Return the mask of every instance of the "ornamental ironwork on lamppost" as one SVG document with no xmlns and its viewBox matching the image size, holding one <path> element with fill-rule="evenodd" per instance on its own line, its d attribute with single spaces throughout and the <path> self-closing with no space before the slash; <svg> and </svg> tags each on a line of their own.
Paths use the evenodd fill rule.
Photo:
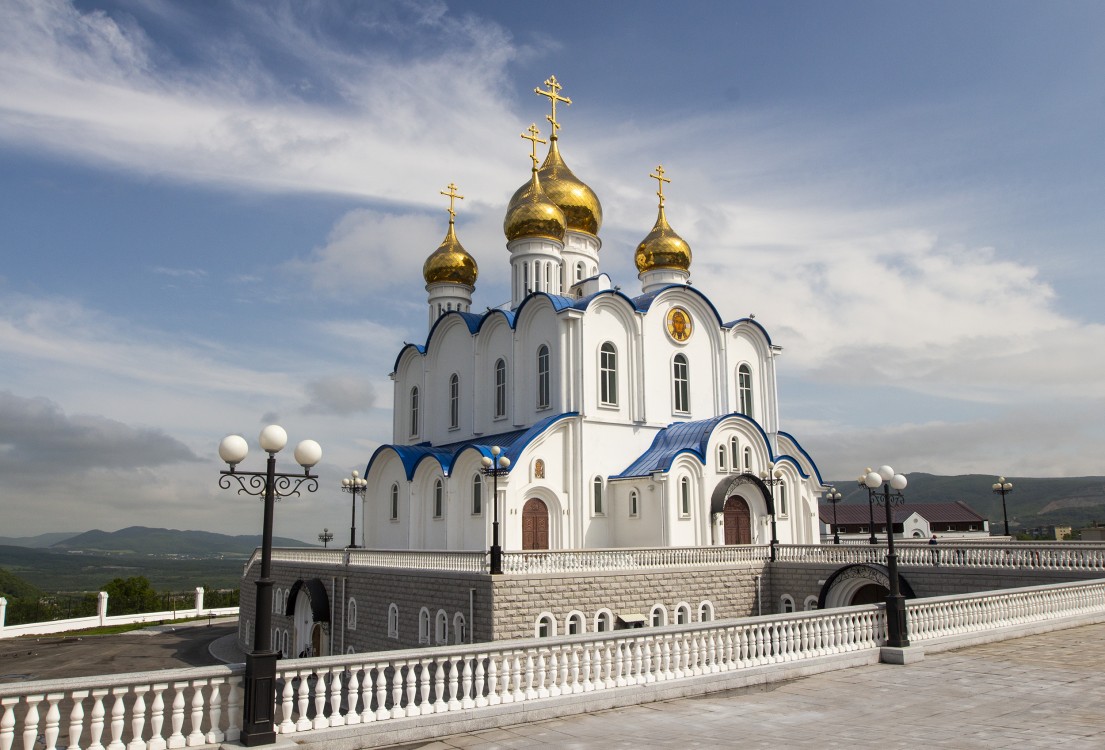
<svg viewBox="0 0 1105 750">
<path fill-rule="evenodd" d="M 498 477 L 509 474 L 510 459 L 502 454 L 502 449 L 497 445 L 491 447 L 491 457 L 486 456 L 482 458 L 483 473 L 493 478 L 493 531 L 492 544 L 490 550 L 490 574 L 502 574 L 502 549 L 500 545 L 498 510 L 499 503 L 497 489 Z"/>
<path fill-rule="evenodd" d="M 341 482 L 341 488 L 343 492 L 350 493 L 352 498 L 350 538 L 349 548 L 358 548 L 355 542 L 356 532 L 355 514 L 356 508 L 356 501 L 359 494 L 362 499 L 366 496 L 367 488 L 367 480 L 361 478 L 358 471 L 353 470 L 350 477 L 343 478 Z"/>
<path fill-rule="evenodd" d="M 826 495 L 826 500 L 832 504 L 833 510 L 833 526 L 834 532 L 833 543 L 837 545 L 841 544 L 839 533 L 839 529 L 837 521 L 837 506 L 842 498 L 842 494 L 831 485 Z"/>
<path fill-rule="evenodd" d="M 236 471 L 236 467 L 248 454 L 248 443 L 240 435 L 229 435 L 219 444 L 219 455 L 229 466 L 229 470 L 220 471 L 219 487 L 231 489 L 231 477 L 239 484 L 238 493 L 262 497 L 264 504 L 261 569 L 256 585 L 256 608 L 252 652 L 247 655 L 244 683 L 243 719 L 240 740 L 246 747 L 275 743 L 274 719 L 277 653 L 272 648 L 271 635 L 272 593 L 271 562 L 274 507 L 277 498 L 299 496 L 301 487 L 311 493 L 318 489 L 317 476 L 310 471 L 321 459 L 322 449 L 315 440 L 303 440 L 294 450 L 295 461 L 304 469 L 302 474 L 276 473 L 276 455 L 287 445 L 287 432 L 279 425 L 269 425 L 262 430 L 259 440 L 261 448 L 269 454 L 265 472 Z"/>
<path fill-rule="evenodd" d="M 905 647 L 909 645 L 908 632 L 904 599 L 900 592 L 897 569 L 897 557 L 895 552 L 892 516 L 892 505 L 904 503 L 904 496 L 901 491 L 907 486 L 906 476 L 897 473 L 889 466 L 883 465 L 876 471 L 869 471 L 864 477 L 864 484 L 872 501 L 885 507 L 888 548 L 887 561 L 889 593 L 886 599 L 887 645 L 893 647 Z"/>
<path fill-rule="evenodd" d="M 874 502 L 871 494 L 869 491 L 869 514 L 870 534 L 869 543 L 875 546 L 878 542 L 875 531 L 875 525 L 873 513 Z M 872 471 L 871 467 L 867 467 L 864 472 L 858 477 L 857 482 L 858 486 L 862 488 L 867 488 L 866 482 L 866 478 Z"/>
<path fill-rule="evenodd" d="M 1002 500 L 1003 514 L 1005 535 L 1010 536 L 1008 518 L 1006 508 L 1006 494 L 1013 492 L 1013 484 L 1007 481 L 1005 477 L 999 477 L 997 482 L 992 485 L 992 491 L 995 493 L 1000 493 Z"/>
<path fill-rule="evenodd" d="M 318 534 L 318 540 L 324 544 L 324 548 L 328 546 L 329 541 L 333 541 L 334 535 L 328 528 L 324 528 L 323 532 Z"/>
<path fill-rule="evenodd" d="M 759 477 L 764 484 L 768 486 L 771 499 L 771 527 L 770 560 L 775 562 L 776 558 L 777 538 L 776 508 L 774 487 L 783 481 L 783 473 L 781 469 L 777 468 L 774 462 L 769 462 L 767 469 L 760 472 Z"/>
</svg>

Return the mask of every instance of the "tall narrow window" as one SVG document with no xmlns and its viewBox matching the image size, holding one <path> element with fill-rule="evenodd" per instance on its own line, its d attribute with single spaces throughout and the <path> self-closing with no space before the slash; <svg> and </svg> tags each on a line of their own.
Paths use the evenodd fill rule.
<svg viewBox="0 0 1105 750">
<path fill-rule="evenodd" d="M 575 279 L 576 283 L 582 281 L 584 277 L 584 272 L 585 270 L 584 263 L 581 261 L 576 264 L 575 273 Z"/>
<path fill-rule="evenodd" d="M 779 502 L 779 514 L 783 516 L 787 516 L 787 488 L 785 483 L 780 483 L 778 486 L 778 490 L 777 494 Z"/>
<path fill-rule="evenodd" d="M 593 484 L 593 501 L 594 513 L 600 516 L 603 512 L 603 481 L 601 477 L 595 477 Z"/>
<path fill-rule="evenodd" d="M 550 407 L 550 363 L 549 348 L 545 345 L 541 345 L 537 352 L 537 409 L 545 409 Z"/>
<path fill-rule="evenodd" d="M 441 479 L 435 481 L 433 500 L 433 518 L 441 518 L 443 514 L 443 483 Z"/>
<path fill-rule="evenodd" d="M 723 443 L 718 446 L 718 471 L 723 472 L 727 471 L 727 454 L 726 447 Z"/>
<path fill-rule="evenodd" d="M 507 391 L 506 368 L 504 359 L 498 359 L 495 364 L 494 375 L 495 380 L 494 415 L 497 418 L 505 417 L 506 412 Z"/>
<path fill-rule="evenodd" d="M 673 394 L 674 412 L 689 412 L 689 382 L 688 363 L 686 357 L 682 354 L 676 354 L 673 363 Z"/>
<path fill-rule="evenodd" d="M 600 403 L 607 405 L 617 405 L 617 352 L 612 342 L 605 342 L 600 349 Z"/>
<path fill-rule="evenodd" d="M 752 374 L 749 365 L 745 364 L 741 364 L 738 369 L 738 380 L 740 412 L 746 415 L 752 416 Z"/>
<path fill-rule="evenodd" d="M 736 435 L 730 438 L 729 444 L 730 448 L 729 454 L 731 458 L 733 471 L 741 471 L 740 461 L 739 444 Z"/>
<path fill-rule="evenodd" d="M 680 482 L 680 491 L 681 515 L 685 516 L 689 516 L 691 503 L 690 498 L 690 483 L 689 478 L 683 477 Z"/>
<path fill-rule="evenodd" d="M 472 484 L 472 515 L 481 515 L 482 511 L 483 489 L 482 478 L 480 474 L 474 474 Z"/>
<path fill-rule="evenodd" d="M 752 450 L 750 446 L 746 446 L 744 449 L 744 471 L 751 471 L 752 457 Z"/>
<path fill-rule="evenodd" d="M 459 427 L 459 415 L 460 409 L 459 400 L 460 396 L 459 381 L 459 376 L 455 373 L 450 377 L 449 386 L 450 418 L 450 429 L 455 429 Z"/>
<path fill-rule="evenodd" d="M 419 433 L 419 391 L 417 386 L 411 389 L 410 394 L 410 407 L 409 411 L 410 427 L 409 433 L 411 437 L 417 437 Z"/>
<path fill-rule="evenodd" d="M 639 515 L 639 497 L 636 490 L 631 490 L 629 498 L 629 515 L 635 517 Z"/>
<path fill-rule="evenodd" d="M 390 603 L 388 611 L 388 636 L 391 638 L 399 638 L 399 611 L 397 605 L 394 603 Z"/>
<path fill-rule="evenodd" d="M 399 487 L 397 483 L 392 485 L 390 495 L 390 520 L 397 520 L 399 515 Z"/>
</svg>

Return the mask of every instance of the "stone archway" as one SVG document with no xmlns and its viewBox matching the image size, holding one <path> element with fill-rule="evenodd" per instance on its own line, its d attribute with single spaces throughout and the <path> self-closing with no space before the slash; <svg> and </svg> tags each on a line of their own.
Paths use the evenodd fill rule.
<svg viewBox="0 0 1105 750">
<path fill-rule="evenodd" d="M 748 545 L 752 543 L 751 512 L 747 502 L 739 496 L 732 496 L 727 499 L 723 507 L 724 531 L 724 545 Z"/>
<path fill-rule="evenodd" d="M 522 550 L 549 550 L 549 513 L 547 505 L 541 500 L 537 498 L 531 498 L 523 505 L 522 520 Z"/>
<path fill-rule="evenodd" d="M 306 580 L 300 579 L 290 589 L 284 615 L 291 617 L 293 622 L 293 633 L 289 651 L 290 657 L 328 655 L 329 649 L 328 633 L 330 620 L 330 610 L 329 599 L 326 588 L 319 578 Z"/>
<path fill-rule="evenodd" d="M 861 604 L 882 603 L 889 592 L 889 573 L 886 567 L 880 564 L 854 564 L 841 567 L 827 579 L 821 589 L 818 600 L 818 609 L 852 606 Z M 913 599 L 915 595 L 908 581 L 899 572 L 898 579 L 900 592 L 905 599 Z"/>
</svg>

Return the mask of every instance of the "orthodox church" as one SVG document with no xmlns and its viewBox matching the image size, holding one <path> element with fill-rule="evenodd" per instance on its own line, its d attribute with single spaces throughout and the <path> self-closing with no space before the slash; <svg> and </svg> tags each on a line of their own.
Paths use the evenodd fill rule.
<svg viewBox="0 0 1105 750">
<path fill-rule="evenodd" d="M 471 311 L 479 265 L 459 240 L 455 226 L 457 187 L 448 186 L 449 221 L 443 242 L 424 262 L 429 327 L 424 344 L 407 344 L 395 359 L 393 437 L 370 457 L 364 476 L 368 483 L 363 509 L 362 544 L 371 549 L 488 550 L 497 537 L 504 551 L 820 543 L 817 510 L 823 487 L 816 465 L 794 437 L 780 429 L 775 362 L 781 351 L 758 321 L 748 318 L 726 321 L 710 299 L 691 285 L 692 250 L 666 217 L 663 166 L 650 175 L 659 186 L 657 221 L 635 248 L 601 248 L 602 205 L 596 193 L 570 170 L 561 154 L 557 105 L 571 103 L 553 76 L 534 92 L 549 99 L 551 133 L 545 142 L 534 125 L 522 137 L 531 141 L 532 170 L 506 207 L 503 229 L 511 272 L 511 302 L 484 312 Z M 602 269 L 602 253 L 634 252 L 640 287 L 616 286 Z M 547 144 L 547 154 L 540 166 L 536 147 Z"/>
</svg>

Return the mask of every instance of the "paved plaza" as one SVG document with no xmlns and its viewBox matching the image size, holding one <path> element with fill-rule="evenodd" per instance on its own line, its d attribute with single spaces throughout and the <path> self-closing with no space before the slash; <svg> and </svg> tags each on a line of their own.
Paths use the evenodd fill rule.
<svg viewBox="0 0 1105 750">
<path fill-rule="evenodd" d="M 760 688 L 661 702 L 442 738 L 435 741 L 392 746 L 392 750 L 491 750 L 509 748 L 572 750 L 578 748 L 857 748 L 1061 748 L 1065 750 L 1100 750 L 1105 747 L 1105 623 L 926 656 L 922 662 L 907 666 L 878 665 L 831 672 Z"/>
</svg>

